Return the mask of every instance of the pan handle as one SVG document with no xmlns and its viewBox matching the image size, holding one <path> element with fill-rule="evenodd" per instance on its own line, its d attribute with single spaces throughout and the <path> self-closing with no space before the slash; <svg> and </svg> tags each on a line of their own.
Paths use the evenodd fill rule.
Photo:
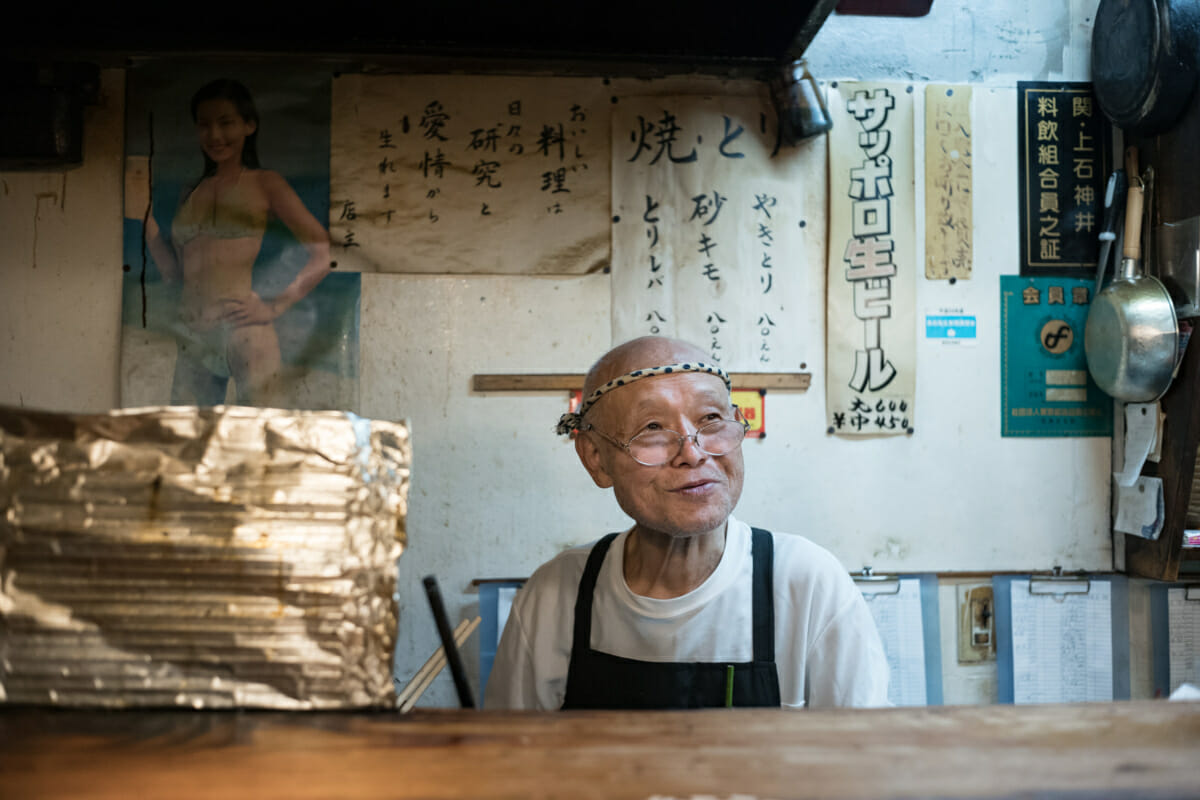
<svg viewBox="0 0 1200 800">
<path fill-rule="evenodd" d="M 1123 253 L 1124 258 L 1137 262 L 1141 257 L 1141 238 L 1144 191 L 1140 178 L 1131 178 L 1126 203 Z M 1122 272 L 1127 272 L 1127 265 L 1122 264 Z"/>
<path fill-rule="evenodd" d="M 1136 145 L 1129 145 L 1125 151 L 1125 169 L 1131 183 L 1136 179 L 1140 178 L 1139 165 L 1139 155 Z"/>
</svg>

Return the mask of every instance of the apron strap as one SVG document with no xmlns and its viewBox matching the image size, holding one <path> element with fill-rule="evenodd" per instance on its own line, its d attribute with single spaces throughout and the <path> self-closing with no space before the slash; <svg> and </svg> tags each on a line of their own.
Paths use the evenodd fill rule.
<svg viewBox="0 0 1200 800">
<path fill-rule="evenodd" d="M 576 599 L 572 654 L 587 652 L 590 648 L 590 640 L 593 594 L 601 566 L 612 542 L 619 534 L 615 532 L 603 536 L 591 550 L 579 586 Z"/>
<path fill-rule="evenodd" d="M 773 662 L 775 657 L 775 630 L 773 610 L 773 545 L 772 534 L 764 529 L 752 528 L 753 593 L 752 597 L 753 629 L 753 660 L 760 662 Z"/>
</svg>

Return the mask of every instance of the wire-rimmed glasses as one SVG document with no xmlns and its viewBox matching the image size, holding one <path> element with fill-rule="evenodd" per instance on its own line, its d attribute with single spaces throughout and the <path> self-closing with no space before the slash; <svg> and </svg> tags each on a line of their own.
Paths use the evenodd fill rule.
<svg viewBox="0 0 1200 800">
<path fill-rule="evenodd" d="M 699 450 L 707 455 L 717 457 L 726 455 L 738 447 L 745 437 L 749 424 L 734 406 L 735 419 L 719 419 L 702 426 L 693 434 L 685 435 L 673 430 L 659 429 L 644 431 L 623 442 L 587 423 L 583 429 L 593 431 L 617 447 L 624 450 L 638 463 L 645 466 L 660 466 L 668 463 L 680 453 L 686 441 L 691 440 Z"/>
</svg>

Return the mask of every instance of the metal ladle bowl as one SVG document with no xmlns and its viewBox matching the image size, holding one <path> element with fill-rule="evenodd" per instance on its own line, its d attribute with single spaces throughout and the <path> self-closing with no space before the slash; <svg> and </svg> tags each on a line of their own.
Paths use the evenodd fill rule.
<svg viewBox="0 0 1200 800">
<path fill-rule="evenodd" d="M 1133 275 L 1116 279 L 1096 297 L 1090 310 L 1085 329 L 1085 348 L 1089 370 L 1099 387 L 1114 398 L 1127 403 L 1152 402 L 1162 396 L 1170 386 L 1178 350 L 1179 334 L 1174 305 L 1169 294 L 1158 280 L 1144 275 Z"/>
</svg>

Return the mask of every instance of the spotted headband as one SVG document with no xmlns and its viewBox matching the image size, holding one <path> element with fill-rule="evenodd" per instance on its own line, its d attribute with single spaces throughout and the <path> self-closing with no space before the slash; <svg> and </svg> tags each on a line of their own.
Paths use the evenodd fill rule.
<svg viewBox="0 0 1200 800">
<path fill-rule="evenodd" d="M 699 362 L 674 364 L 640 369 L 618 377 L 599 387 L 584 400 L 576 412 L 562 414 L 555 428 L 557 434 L 565 435 L 581 428 L 583 417 L 604 393 L 644 378 L 674 373 L 691 372 L 707 373 L 721 378 L 728 389 L 732 391 L 731 379 L 727 373 L 719 367 Z"/>
</svg>

